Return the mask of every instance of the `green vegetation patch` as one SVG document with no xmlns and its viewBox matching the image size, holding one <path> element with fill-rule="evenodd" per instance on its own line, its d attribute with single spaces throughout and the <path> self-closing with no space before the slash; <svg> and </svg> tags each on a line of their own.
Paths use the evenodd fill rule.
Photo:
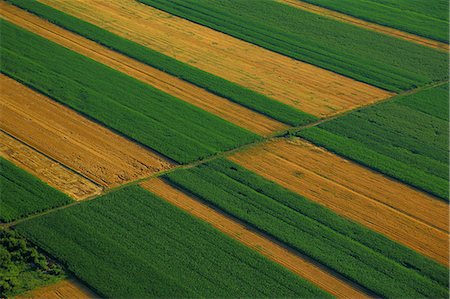
<svg viewBox="0 0 450 299">
<path fill-rule="evenodd" d="M 215 298 L 248 298 L 252 297 L 317 298 L 330 297 L 327 294 L 280 266 L 270 261 L 236 241 L 224 235 L 209 225 L 193 217 L 138 186 L 127 187 L 90 201 L 37 218 L 22 223 L 17 226 L 18 231 L 56 257 L 71 271 L 94 289 L 101 296 L 113 298 L 186 298 L 190 297 Z"/>
<path fill-rule="evenodd" d="M 0 222 L 10 222 L 26 216 L 70 203 L 72 200 L 68 196 L 57 190 L 51 187 L 37 178 L 23 170 L 1 157 L 0 158 Z"/>
<path fill-rule="evenodd" d="M 329 70 L 384 89 L 397 92 L 448 78 L 448 54 L 439 51 L 379 33 L 334 20 L 270 0 L 250 0 L 242 1 L 224 0 L 220 1 L 212 0 L 138 0 L 141 2 L 176 15 L 293 58 L 310 63 Z"/>
<path fill-rule="evenodd" d="M 14 231 L 8 229 L 0 228 L 0 293 L 2 298 L 11 298 L 17 295 L 34 289 L 38 287 L 54 283 L 66 277 L 63 268 L 49 258 L 38 251 L 37 248 L 28 243 L 28 242 Z"/>
<path fill-rule="evenodd" d="M 258 136 L 250 132 L 128 76 L 20 28 L 3 20 L 2 27 L 2 72 L 110 128 L 180 163 L 187 163 L 257 140 Z"/>
<path fill-rule="evenodd" d="M 253 173 L 227 160 L 219 159 L 190 169 L 180 170 L 167 174 L 163 177 L 177 187 L 187 191 L 208 203 L 256 228 L 305 255 L 330 268 L 381 297 L 392 298 L 442 298 L 448 295 L 448 269 L 432 260 L 419 254 L 412 250 L 358 224 L 346 219 L 315 203 Z"/>
<path fill-rule="evenodd" d="M 333 0 L 303 0 L 303 1 L 320 6 L 346 14 L 371 22 L 391 27 L 407 32 L 448 43 L 449 41 L 449 4 L 448 0 L 417 0 L 413 1 L 409 0 L 341 0 L 337 1 Z"/>
<path fill-rule="evenodd" d="M 448 154 L 449 134 L 448 93 L 449 83 L 408 95 L 398 97 L 394 100 L 354 112 L 312 128 L 300 131 L 298 135 L 333 152 L 346 157 L 429 193 L 448 201 L 449 197 L 449 158 Z"/>
<path fill-rule="evenodd" d="M 50 21 L 64 28 L 132 58 L 191 83 L 208 91 L 222 97 L 260 113 L 284 123 L 295 126 L 305 124 L 316 120 L 317 118 L 294 108 L 216 76 L 181 62 L 175 59 L 131 41 L 123 38 L 96 26 L 38 2 L 34 0 L 6 0 L 15 5 Z"/>
</svg>

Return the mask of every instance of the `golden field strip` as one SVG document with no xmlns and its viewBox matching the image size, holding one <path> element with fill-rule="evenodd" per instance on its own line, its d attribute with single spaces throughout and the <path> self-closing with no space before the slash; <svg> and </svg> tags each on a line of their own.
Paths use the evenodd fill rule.
<svg viewBox="0 0 450 299">
<path fill-rule="evenodd" d="M 23 143 L 0 131 L 0 156 L 8 160 L 37 177 L 51 186 L 67 194 L 76 200 L 82 200 L 93 196 L 98 195 L 102 192 L 102 188 L 80 175 L 68 169 L 60 164 L 49 158 Z"/>
<path fill-rule="evenodd" d="M 362 224 L 437 261 L 442 264 L 448 266 L 449 251 L 448 236 L 449 213 L 447 204 L 428 195 L 385 177 L 379 174 L 299 139 L 293 140 L 278 140 L 259 145 L 230 156 L 231 160 L 307 198 L 323 205 L 339 214 Z"/>
<path fill-rule="evenodd" d="M 315 5 L 297 0 L 276 0 L 279 2 L 287 4 L 300 9 L 304 10 L 330 18 L 343 22 L 358 26 L 367 29 L 375 31 L 398 38 L 402 39 L 436 49 L 445 51 L 449 51 L 449 45 L 444 43 L 416 35 L 392 28 L 386 26 L 380 25 L 362 20 L 348 15 Z"/>
<path fill-rule="evenodd" d="M 370 298 L 358 286 L 349 281 L 344 278 L 336 276 L 308 258 L 299 255 L 285 248 L 276 242 L 257 232 L 245 225 L 204 204 L 197 199 L 172 186 L 161 179 L 151 179 L 141 184 L 144 188 L 150 191 L 194 216 L 207 222 L 219 230 L 249 247 L 257 251 L 268 258 L 282 265 L 293 272 L 306 279 L 328 292 L 340 298 Z"/>
<path fill-rule="evenodd" d="M 66 279 L 54 284 L 39 288 L 21 295 L 14 298 L 19 299 L 68 299 L 66 298 L 75 299 L 85 299 L 98 298 L 98 296 L 86 287 L 79 282 L 74 279 Z"/>
<path fill-rule="evenodd" d="M 115 69 L 163 91 L 233 123 L 261 135 L 269 135 L 273 133 L 288 128 L 285 124 L 279 122 L 232 102 L 208 92 L 205 90 L 194 85 L 121 54 L 55 25 L 34 15 L 12 5 L 2 2 L 0 8 L 5 19 L 25 29 L 97 61 Z"/>
<path fill-rule="evenodd" d="M 131 40 L 203 70 L 248 88 L 316 116 L 325 117 L 387 98 L 393 94 L 374 87 L 270 51 L 169 14 L 132 0 L 113 0 L 109 1 L 93 0 L 70 1 L 66 0 L 41 0 L 40 2 L 103 28 L 125 38 Z"/>
<path fill-rule="evenodd" d="M 73 111 L 24 86 L 11 78 L 1 75 L 0 84 L 4 87 L 0 103 L 4 116 L 1 123 L 1 129 L 32 147 L 73 170 L 82 174 L 103 187 L 113 187 L 169 168 L 174 165 L 162 157 L 132 142 L 85 118 Z"/>
</svg>

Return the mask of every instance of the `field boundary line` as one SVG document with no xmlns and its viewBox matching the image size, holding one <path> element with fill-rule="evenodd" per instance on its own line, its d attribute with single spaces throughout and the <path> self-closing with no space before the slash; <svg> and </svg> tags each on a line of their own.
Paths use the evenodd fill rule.
<svg viewBox="0 0 450 299">
<path fill-rule="evenodd" d="M 86 176 L 82 173 L 68 166 L 54 158 L 45 153 L 33 146 L 6 131 L 2 128 L 0 128 L 0 131 L 15 140 L 22 144 L 23 144 L 33 150 L 42 155 L 46 158 L 60 165 L 67 170 L 78 175 L 92 183 L 102 189 L 102 193 L 106 187 L 103 185 Z"/>
<path fill-rule="evenodd" d="M 283 139 L 295 137 L 294 134 L 299 131 L 308 128 L 313 127 L 325 122 L 333 120 L 341 116 L 348 114 L 357 110 L 368 108 L 375 105 L 392 100 L 399 96 L 413 94 L 423 90 L 443 85 L 449 82 L 448 80 L 436 82 L 431 84 L 406 91 L 395 95 L 389 98 L 373 103 L 353 109 L 345 111 L 339 114 L 308 124 L 289 128 L 288 130 L 280 131 L 256 141 L 227 151 L 221 152 L 201 160 L 193 162 L 188 164 L 182 165 L 175 163 L 175 167 L 157 173 L 124 183 L 124 184 L 103 190 L 101 194 L 92 196 L 68 205 L 63 206 L 40 213 L 34 214 L 24 218 L 8 223 L 1 223 L 0 226 L 5 227 L 11 227 L 26 220 L 47 214 L 55 210 L 59 210 L 86 201 L 96 198 L 113 191 L 133 185 L 137 185 L 151 178 L 156 178 L 168 173 L 182 169 L 187 169 L 192 168 L 219 158 L 225 158 L 237 152 L 243 151 L 249 148 L 278 139 Z M 360 166 L 397 182 L 406 185 L 411 188 L 422 193 L 425 193 L 437 200 L 441 200 L 435 196 L 413 186 L 404 183 L 395 178 L 388 176 L 360 163 L 355 162 Z M 317 146 L 329 152 L 330 152 L 327 148 Z M 133 140 L 127 139 L 132 142 L 139 143 Z M 347 158 L 337 155 L 338 156 L 347 159 Z M 96 122 L 98 124 L 103 125 L 103 124 Z"/>
<path fill-rule="evenodd" d="M 332 19 L 357 26 L 362 28 L 405 40 L 447 53 L 449 52 L 449 45 L 442 42 L 418 35 L 387 26 L 368 21 L 318 5 L 311 4 L 300 0 L 276 0 L 277 2 L 310 12 Z"/>
</svg>

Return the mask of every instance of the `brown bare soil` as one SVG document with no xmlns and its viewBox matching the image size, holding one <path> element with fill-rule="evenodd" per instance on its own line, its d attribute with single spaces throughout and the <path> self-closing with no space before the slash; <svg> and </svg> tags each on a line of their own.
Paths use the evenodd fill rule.
<svg viewBox="0 0 450 299">
<path fill-rule="evenodd" d="M 337 20 L 343 22 L 351 24 L 371 30 L 386 34 L 398 38 L 407 40 L 412 42 L 430 47 L 436 49 L 445 51 L 449 52 L 449 45 L 444 43 L 426 38 L 392 28 L 386 26 L 380 25 L 362 20 L 351 16 L 328 9 L 322 7 L 307 3 L 297 0 L 276 0 L 278 1 L 298 8 L 304 10 L 311 12 Z"/>
<path fill-rule="evenodd" d="M 250 130 L 258 134 L 267 135 L 288 128 L 284 124 L 225 99 L 208 92 L 203 89 L 123 55 L 82 37 L 7 3 L 3 2 L 0 5 L 2 12 L 2 17 L 13 23 L 50 40 L 111 67 L 174 96 L 212 113 L 235 124 Z"/>
<path fill-rule="evenodd" d="M 174 166 L 162 157 L 130 141 L 83 117 L 72 110 L 49 99 L 43 95 L 32 90 L 4 75 L 0 75 L 0 84 L 3 88 L 0 103 L 0 108 L 3 112 L 2 121 L 0 126 L 2 130 L 15 137 L 24 143 L 68 167 L 73 170 L 82 174 L 98 184 L 107 187 L 116 186 L 125 182 L 147 176 Z"/>
<path fill-rule="evenodd" d="M 257 146 L 243 152 L 239 152 L 230 157 L 231 160 L 291 190 L 325 206 L 339 214 L 354 220 L 439 262 L 448 266 L 449 250 L 448 237 L 449 213 L 447 204 L 432 197 L 340 157 L 300 139 L 291 140 L 277 140 Z"/>
<path fill-rule="evenodd" d="M 99 298 L 96 294 L 76 280 L 74 279 L 68 279 L 58 282 L 58 283 L 40 288 L 15 297 L 15 299 L 84 299 Z"/>
<path fill-rule="evenodd" d="M 92 182 L 78 174 L 66 168 L 58 163 L 19 141 L 0 131 L 0 156 L 1 156 L 37 177 L 51 186 L 65 193 L 75 199 L 80 200 L 100 194 L 102 189 Z"/>
<path fill-rule="evenodd" d="M 313 261 L 289 250 L 276 242 L 271 240 L 259 233 L 253 230 L 244 224 L 240 223 L 204 204 L 194 197 L 192 197 L 177 189 L 160 179 L 152 179 L 142 184 L 143 187 L 166 200 L 172 204 L 201 219 L 209 223 L 219 230 L 239 241 L 270 259 L 280 264 L 300 276 L 312 282 L 321 288 L 338 297 L 343 298 L 368 298 L 368 296 L 356 286 L 342 278 L 335 276 Z"/>
<path fill-rule="evenodd" d="M 84 20 L 186 63 L 268 96 L 306 112 L 320 117 L 324 117 L 390 97 L 390 93 L 371 86 L 273 52 L 177 17 L 132 0 L 112 0 L 108 1 L 98 0 L 41 0 L 41 2 Z"/>
</svg>

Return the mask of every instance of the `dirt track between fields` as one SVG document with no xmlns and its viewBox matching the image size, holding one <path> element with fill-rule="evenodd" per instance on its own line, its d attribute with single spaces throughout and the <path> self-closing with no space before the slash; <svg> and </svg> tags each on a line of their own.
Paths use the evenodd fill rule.
<svg viewBox="0 0 450 299">
<path fill-rule="evenodd" d="M 107 187 L 117 186 L 126 182 L 150 175 L 174 166 L 163 158 L 87 119 L 67 108 L 30 89 L 8 77 L 0 74 L 0 84 L 3 86 L 0 107 L 3 113 L 1 129 L 28 145 L 68 167 L 82 174 L 98 184 Z"/>
<path fill-rule="evenodd" d="M 312 282 L 321 288 L 332 294 L 341 298 L 367 298 L 368 296 L 351 283 L 330 273 L 315 262 L 307 258 L 294 253 L 243 224 L 238 222 L 202 203 L 198 200 L 173 187 L 161 179 L 152 179 L 140 185 L 148 190 L 189 213 L 209 223 L 216 228 L 249 247 L 257 251 L 268 258 L 280 264 L 300 276 Z"/>
<path fill-rule="evenodd" d="M 266 95 L 311 114 L 322 117 L 336 114 L 343 111 L 364 105 L 389 97 L 390 93 L 371 86 L 325 70 L 287 57 L 174 16 L 132 0 L 80 0 L 76 1 L 64 0 L 41 0 L 41 2 L 115 33 L 191 65 Z"/>
<path fill-rule="evenodd" d="M 54 284 L 39 288 L 18 296 L 14 299 L 85 299 L 98 298 L 98 296 L 86 287 L 79 282 L 74 279 L 66 279 L 61 281 Z"/>
<path fill-rule="evenodd" d="M 430 196 L 381 175 L 299 139 L 292 140 L 278 140 L 254 147 L 242 152 L 237 153 L 230 157 L 231 160 L 291 190 L 323 205 L 341 215 L 354 220 L 437 261 L 442 264 L 448 266 L 449 261 L 448 226 L 449 213 L 447 204 Z"/>
<path fill-rule="evenodd" d="M 76 200 L 80 200 L 100 194 L 102 190 L 101 188 L 87 179 L 61 165 L 19 141 L 0 131 L 0 156 L 8 160 L 37 177 L 51 186 L 67 194 Z"/>
<path fill-rule="evenodd" d="M 380 25 L 359 19 L 358 18 L 325 8 L 297 0 L 276 0 L 279 2 L 287 4 L 297 8 L 311 12 L 337 20 L 343 22 L 358 26 L 367 29 L 375 31 L 398 38 L 406 40 L 429 47 L 443 51 L 449 51 L 449 45 L 444 43 L 416 35 L 392 28 L 386 26 Z"/>
<path fill-rule="evenodd" d="M 284 124 L 208 92 L 203 89 L 121 54 L 55 25 L 47 21 L 9 4 L 2 2 L 0 8 L 5 19 L 17 25 L 63 46 L 111 67 L 139 80 L 155 87 L 180 99 L 212 113 L 235 124 L 262 135 L 267 135 L 288 128 Z"/>
</svg>

